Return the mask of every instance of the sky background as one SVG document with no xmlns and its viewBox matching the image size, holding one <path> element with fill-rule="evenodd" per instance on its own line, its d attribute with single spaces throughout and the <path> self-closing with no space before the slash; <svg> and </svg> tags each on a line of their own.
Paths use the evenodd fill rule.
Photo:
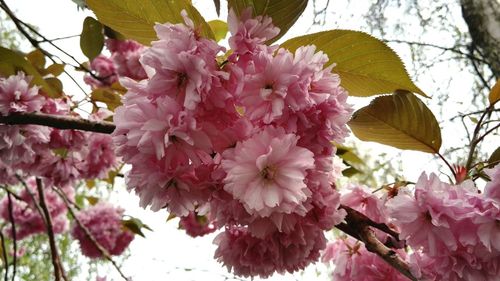
<svg viewBox="0 0 500 281">
<path fill-rule="evenodd" d="M 232 275 L 212 258 L 216 247 L 211 243 L 216 234 L 194 239 L 189 237 L 181 230 L 177 230 L 177 219 L 166 222 L 168 215 L 165 211 L 153 212 L 138 207 L 138 197 L 127 192 L 122 179 L 118 179 L 109 201 L 125 208 L 126 214 L 139 218 L 153 228 L 154 232 L 146 232 L 146 239 L 137 236 L 130 248 L 130 257 L 125 260 L 121 269 L 135 281 L 178 280 L 230 280 Z M 49 38 L 54 38 L 80 34 L 83 18 L 93 14 L 89 11 L 79 11 L 74 3 L 69 0 L 6 0 L 7 4 L 14 10 L 19 18 L 38 27 L 40 32 Z M 361 25 L 360 17 L 366 13 L 372 1 L 357 1 L 337 0 L 331 2 L 325 26 L 312 26 L 312 5 L 308 6 L 304 14 L 286 35 L 278 43 L 289 38 L 309 33 L 331 29 L 351 29 L 368 31 L 368 27 Z M 453 110 L 443 112 L 442 121 L 459 111 L 464 111 L 470 108 L 466 98 L 473 80 L 468 76 L 449 82 L 440 80 L 438 73 L 451 71 L 460 75 L 460 69 L 451 69 L 445 63 L 441 66 L 436 64 L 432 73 L 421 73 L 415 83 L 431 96 L 442 88 L 457 95 L 450 98 L 454 102 Z M 433 157 L 423 153 L 407 151 L 401 153 L 402 169 L 406 179 L 415 181 L 422 171 L 431 171 L 436 169 L 436 161 Z M 323 264 L 319 263 L 296 275 L 276 275 L 266 280 L 328 280 L 327 274 L 328 270 Z M 404 36 L 424 42 L 434 42 L 440 45 L 449 45 L 453 43 L 449 37 L 444 37 L 441 33 L 429 34 L 416 38 L 419 33 L 418 26 L 408 31 Z M 57 41 L 59 46 L 73 55 L 81 62 L 87 61 L 79 49 L 79 38 Z M 218 18 L 211 0 L 200 0 L 193 2 L 207 21 Z M 384 151 L 399 158 L 399 151 L 381 145 L 363 143 L 363 148 L 373 151 Z M 411 66 L 411 55 L 407 47 L 394 43 L 392 46 L 407 65 Z M 443 131 L 443 139 L 450 146 L 457 145 L 454 135 L 459 128 L 452 126 Z M 65 93 L 80 96 L 81 92 L 69 79 L 64 78 Z M 101 266 L 98 271 L 103 275 L 108 275 L 108 280 L 121 280 L 111 267 Z M 457 8 L 451 16 L 457 19 L 457 29 L 467 30 Z M 371 99 L 350 98 L 349 102 L 358 108 L 367 104 Z M 389 26 L 395 18 L 403 15 L 389 9 L 387 13 Z M 81 79 L 82 74 L 72 72 L 82 84 L 90 92 Z M 227 12 L 223 7 L 221 19 L 225 20 Z M 428 102 L 434 111 L 438 109 L 433 102 Z M 29 45 L 22 45 L 25 51 L 31 50 Z M 85 280 L 85 273 L 77 280 Z M 431 50 L 429 56 L 438 55 Z"/>
</svg>

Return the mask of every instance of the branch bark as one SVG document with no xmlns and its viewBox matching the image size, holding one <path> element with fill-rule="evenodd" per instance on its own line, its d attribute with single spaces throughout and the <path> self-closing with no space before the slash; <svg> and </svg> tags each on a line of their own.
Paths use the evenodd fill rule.
<svg viewBox="0 0 500 281">
<path fill-rule="evenodd" d="M 110 134 L 115 130 L 115 126 L 112 122 L 98 121 L 92 121 L 80 118 L 67 116 L 54 115 L 39 113 L 14 113 L 6 116 L 0 116 L 0 123 L 11 125 L 20 125 L 24 124 L 41 125 L 61 129 L 71 129 L 87 131 L 101 133 Z"/>
<path fill-rule="evenodd" d="M 345 219 L 346 223 L 341 223 L 335 227 L 346 233 L 354 238 L 363 242 L 367 250 L 378 255 L 380 257 L 390 265 L 412 281 L 418 281 L 418 279 L 411 274 L 409 264 L 400 257 L 396 252 L 379 241 L 372 229 L 369 227 L 373 227 L 382 231 L 390 235 L 399 241 L 399 237 L 398 233 L 389 228 L 387 225 L 375 222 L 371 220 L 363 214 L 345 205 L 339 207 L 347 211 L 347 215 Z"/>
<path fill-rule="evenodd" d="M 62 279 L 67 280 L 58 254 L 57 247 L 55 240 L 55 234 L 54 236 L 52 221 L 50 213 L 46 204 L 45 197 L 43 189 L 42 182 L 40 178 L 36 178 L 37 189 L 39 196 L 40 206 L 44 214 L 47 229 L 47 233 L 49 238 L 49 243 L 54 271 L 55 280 L 60 281 L 62 277 Z"/>
</svg>

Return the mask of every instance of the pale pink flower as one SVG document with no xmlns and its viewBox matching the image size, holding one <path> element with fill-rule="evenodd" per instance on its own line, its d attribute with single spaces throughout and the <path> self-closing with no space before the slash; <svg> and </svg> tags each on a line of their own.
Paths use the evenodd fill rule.
<svg viewBox="0 0 500 281">
<path fill-rule="evenodd" d="M 385 213 L 384 202 L 374 193 L 368 187 L 359 185 L 349 185 L 343 192 L 341 199 L 341 204 L 348 206 L 362 213 L 372 220 L 379 223 L 386 223 L 387 219 L 387 215 Z"/>
<path fill-rule="evenodd" d="M 142 53 L 146 48 L 142 45 L 135 41 L 131 40 L 127 40 L 107 39 L 105 44 L 112 54 L 111 59 L 113 62 L 116 69 L 116 73 L 121 77 L 128 77 L 135 80 L 141 80 L 147 77 L 146 73 L 139 60 Z"/>
<path fill-rule="evenodd" d="M 27 165 L 31 164 L 35 161 L 36 157 L 40 150 L 46 150 L 46 146 L 50 140 L 50 133 L 52 129 L 44 126 L 30 125 L 8 126 L 10 125 L 0 125 L 0 160 L 7 165 Z"/>
<path fill-rule="evenodd" d="M 299 77 L 294 74 L 293 63 L 293 57 L 290 52 L 280 49 L 275 56 L 264 53 L 260 53 L 254 57 L 254 59 L 245 76 L 244 87 L 239 99 L 241 103 L 245 108 L 245 115 L 252 120 L 262 120 L 266 125 L 280 117 L 287 108 L 285 101 L 288 91 L 289 86 Z"/>
<path fill-rule="evenodd" d="M 228 270 L 233 271 L 236 275 L 248 277 L 257 275 L 263 278 L 270 277 L 274 272 L 283 273 L 288 272 L 292 273 L 305 267 L 319 258 L 320 252 L 325 246 L 325 239 L 322 231 L 311 225 L 305 225 L 297 228 L 295 232 L 288 234 L 276 233 L 264 239 L 255 238 L 244 227 L 229 227 L 215 238 L 213 243 L 219 246 L 215 253 L 215 258 L 226 266 Z"/>
<path fill-rule="evenodd" d="M 90 85 L 93 89 L 103 87 L 110 86 L 114 83 L 118 81 L 118 78 L 113 60 L 103 55 L 99 55 L 90 62 L 90 67 L 93 72 L 94 76 L 87 74 L 83 77 L 86 84 Z"/>
<path fill-rule="evenodd" d="M 493 168 L 488 170 L 487 172 L 491 179 L 491 181 L 486 184 L 485 189 L 485 197 L 491 199 L 495 200 L 500 203 L 500 164 Z"/>
<path fill-rule="evenodd" d="M 292 134 L 285 134 L 283 130 L 270 127 L 266 127 L 261 131 L 245 141 L 237 143 L 235 148 L 226 151 L 223 155 L 222 166 L 227 174 L 224 189 L 243 204 L 249 213 L 261 216 L 268 216 L 275 212 L 284 213 L 301 212 L 301 203 L 311 195 L 304 181 L 308 170 L 314 168 L 314 161 L 312 153 L 304 148 L 297 146 L 297 137 Z"/>
<path fill-rule="evenodd" d="M 243 55 L 247 53 L 252 53 L 261 48 L 265 48 L 265 42 L 279 35 L 280 29 L 272 24 L 272 19 L 267 16 L 258 16 L 252 19 L 252 8 L 247 8 L 242 12 L 238 18 L 233 9 L 230 9 L 228 16 L 228 27 L 231 34 L 229 40 L 229 44 L 232 50 L 237 54 Z"/>
<path fill-rule="evenodd" d="M 129 230 L 124 228 L 122 224 L 123 209 L 114 207 L 108 203 L 101 203 L 97 204 L 79 212 L 77 216 L 82 225 L 88 230 L 97 243 L 105 249 L 112 255 L 121 255 L 134 238 L 134 234 Z M 76 223 L 74 223 L 71 233 L 74 239 L 78 240 L 83 254 L 90 258 L 101 258 L 103 255 L 95 245 L 88 237 L 84 230 Z"/>
<path fill-rule="evenodd" d="M 382 259 L 374 253 L 368 252 L 362 243 L 351 238 L 336 239 L 335 242 L 328 244 L 322 258 L 323 262 L 331 263 L 335 265 L 333 273 L 333 280 L 338 281 L 356 281 L 360 280 L 365 281 L 404 281 L 408 279 L 393 267 L 388 264 Z M 396 253 L 404 258 L 406 255 L 402 250 Z"/>
<path fill-rule="evenodd" d="M 44 96 L 38 94 L 38 87 L 30 87 L 31 77 L 25 77 L 24 73 L 21 72 L 16 75 L 9 76 L 8 78 L 4 78 L 0 77 L 0 115 L 7 115 L 16 112 L 34 112 L 40 110 L 45 100 Z"/>
<path fill-rule="evenodd" d="M 14 185 L 18 183 L 18 180 L 15 175 L 15 170 L 10 167 L 12 166 L 4 164 L 0 159 L 0 185 L 5 185 L 9 186 L 10 185 Z"/>
</svg>

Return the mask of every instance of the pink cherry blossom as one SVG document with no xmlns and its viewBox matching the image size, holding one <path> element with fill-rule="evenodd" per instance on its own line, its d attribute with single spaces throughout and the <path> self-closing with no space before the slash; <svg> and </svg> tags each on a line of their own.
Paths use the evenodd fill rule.
<svg viewBox="0 0 500 281">
<path fill-rule="evenodd" d="M 279 34 L 280 30 L 272 24 L 272 19 L 267 16 L 262 16 L 252 17 L 252 8 L 247 8 L 242 12 L 238 18 L 233 9 L 230 9 L 228 17 L 228 25 L 231 36 L 229 39 L 229 45 L 233 51 L 237 54 L 243 55 L 247 53 L 253 53 L 261 46 L 265 46 L 264 44 L 266 41 L 275 37 Z"/>
<path fill-rule="evenodd" d="M 30 87 L 31 77 L 27 77 L 21 72 L 15 75 L 4 78 L 0 77 L 0 115 L 7 115 L 14 112 L 35 112 L 40 110 L 45 100 L 44 96 L 38 94 L 38 87 Z"/>
<path fill-rule="evenodd" d="M 103 55 L 99 55 L 91 61 L 90 66 L 91 70 L 94 72 L 94 76 L 89 74 L 84 75 L 84 79 L 85 83 L 89 85 L 93 88 L 97 88 L 109 86 L 118 81 L 118 77 L 116 71 L 115 65 L 111 59 Z"/>
<path fill-rule="evenodd" d="M 77 216 L 82 225 L 89 230 L 90 233 L 97 243 L 105 249 L 112 255 L 121 255 L 134 238 L 134 234 L 123 227 L 121 221 L 124 210 L 120 208 L 116 208 L 107 203 L 99 203 L 95 205 L 79 212 Z M 71 233 L 74 238 L 79 241 L 82 253 L 89 258 L 99 258 L 103 256 L 102 254 L 85 232 L 77 223 L 74 223 Z"/>
<path fill-rule="evenodd" d="M 308 170 L 314 168 L 314 161 L 312 153 L 304 148 L 297 146 L 297 137 L 291 134 L 285 134 L 283 130 L 267 127 L 244 142 L 237 143 L 235 148 L 227 151 L 223 155 L 222 166 L 227 173 L 224 189 L 231 194 L 242 203 L 250 214 L 258 214 L 262 216 L 268 216 L 275 212 L 287 213 L 296 212 L 301 212 L 301 203 L 307 199 L 310 193 L 304 181 Z"/>
<path fill-rule="evenodd" d="M 194 212 L 190 212 L 189 215 L 180 218 L 179 224 L 179 228 L 184 229 L 189 236 L 194 237 L 203 236 L 213 232 L 217 229 L 214 223 L 209 220 L 206 216 L 200 216 Z"/>
<path fill-rule="evenodd" d="M 335 240 L 335 242 L 328 244 L 322 258 L 323 262 L 334 263 L 335 267 L 332 280 L 339 281 L 356 281 L 360 280 L 367 281 L 403 281 L 408 280 L 405 276 L 400 273 L 393 267 L 388 264 L 375 254 L 367 251 L 362 242 L 349 238 Z M 405 257 L 404 251 L 398 251 L 398 255 Z"/>
<path fill-rule="evenodd" d="M 485 189 L 485 197 L 492 199 L 500 203 L 500 165 L 496 165 L 496 167 L 489 170 L 488 171 L 488 175 L 490 176 L 491 180 L 491 181 L 486 184 Z"/>
<path fill-rule="evenodd" d="M 141 80 L 147 77 L 146 73 L 139 60 L 142 53 L 145 49 L 145 47 L 137 42 L 132 40 L 128 40 L 106 39 L 106 45 L 112 54 L 111 59 L 113 62 L 116 69 L 116 73 L 121 77 L 127 77 L 136 80 Z"/>
</svg>

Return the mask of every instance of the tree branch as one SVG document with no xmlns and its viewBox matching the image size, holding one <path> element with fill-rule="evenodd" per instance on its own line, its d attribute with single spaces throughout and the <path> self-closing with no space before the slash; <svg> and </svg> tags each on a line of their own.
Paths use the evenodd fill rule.
<svg viewBox="0 0 500 281">
<path fill-rule="evenodd" d="M 127 276 L 123 273 L 118 265 L 112 258 L 106 249 L 101 245 L 99 243 L 85 226 L 78 218 L 75 213 L 69 199 L 59 188 L 53 187 L 53 190 L 62 198 L 65 203 L 70 214 L 73 218 L 79 227 L 83 229 L 87 237 L 101 253 L 105 259 L 112 263 L 112 264 L 124 280 L 127 281 L 129 280 Z"/>
<path fill-rule="evenodd" d="M 39 113 L 16 113 L 5 116 L 0 116 L 0 123 L 11 125 L 30 124 L 47 126 L 60 129 L 71 129 L 95 132 L 100 133 L 110 134 L 114 131 L 115 127 L 114 123 L 103 121 L 92 121 L 80 118 L 68 116 L 54 115 Z"/>
<path fill-rule="evenodd" d="M 5 238 L 3 234 L 3 224 L 2 227 L 0 229 L 0 237 L 2 249 L 2 256 L 5 273 L 4 271 L 4 281 L 8 281 L 8 269 L 9 271 L 8 257 L 6 251 L 6 247 Z"/>
<path fill-rule="evenodd" d="M 13 264 L 12 281 L 15 281 L 15 277 L 17 269 L 17 235 L 16 230 L 15 221 L 13 213 L 12 198 L 11 194 L 8 190 L 7 196 L 8 200 L 8 214 L 10 222 L 12 226 L 12 230 L 13 248 L 14 252 L 13 257 Z"/>
<path fill-rule="evenodd" d="M 49 242 L 52 260 L 52 262 L 54 269 L 54 275 L 56 281 L 60 281 L 62 279 L 67 280 L 63 269 L 60 260 L 57 249 L 57 244 L 56 246 L 51 216 L 45 201 L 45 197 L 42 184 L 42 180 L 40 178 L 36 178 L 36 182 L 37 188 L 39 195 L 40 206 L 44 214 L 46 220 L 47 232 L 49 238 Z"/>
<path fill-rule="evenodd" d="M 390 235 L 399 241 L 399 234 L 388 227 L 387 225 L 374 222 L 363 214 L 345 205 L 339 207 L 347 211 L 347 215 L 345 219 L 346 223 L 341 223 L 335 227 L 340 230 L 361 241 L 365 244 L 366 249 L 371 252 L 376 254 L 401 273 L 413 281 L 418 281 L 418 279 L 411 274 L 408 263 L 403 260 L 396 252 L 379 241 L 370 227 L 373 227 L 382 231 Z"/>
</svg>

